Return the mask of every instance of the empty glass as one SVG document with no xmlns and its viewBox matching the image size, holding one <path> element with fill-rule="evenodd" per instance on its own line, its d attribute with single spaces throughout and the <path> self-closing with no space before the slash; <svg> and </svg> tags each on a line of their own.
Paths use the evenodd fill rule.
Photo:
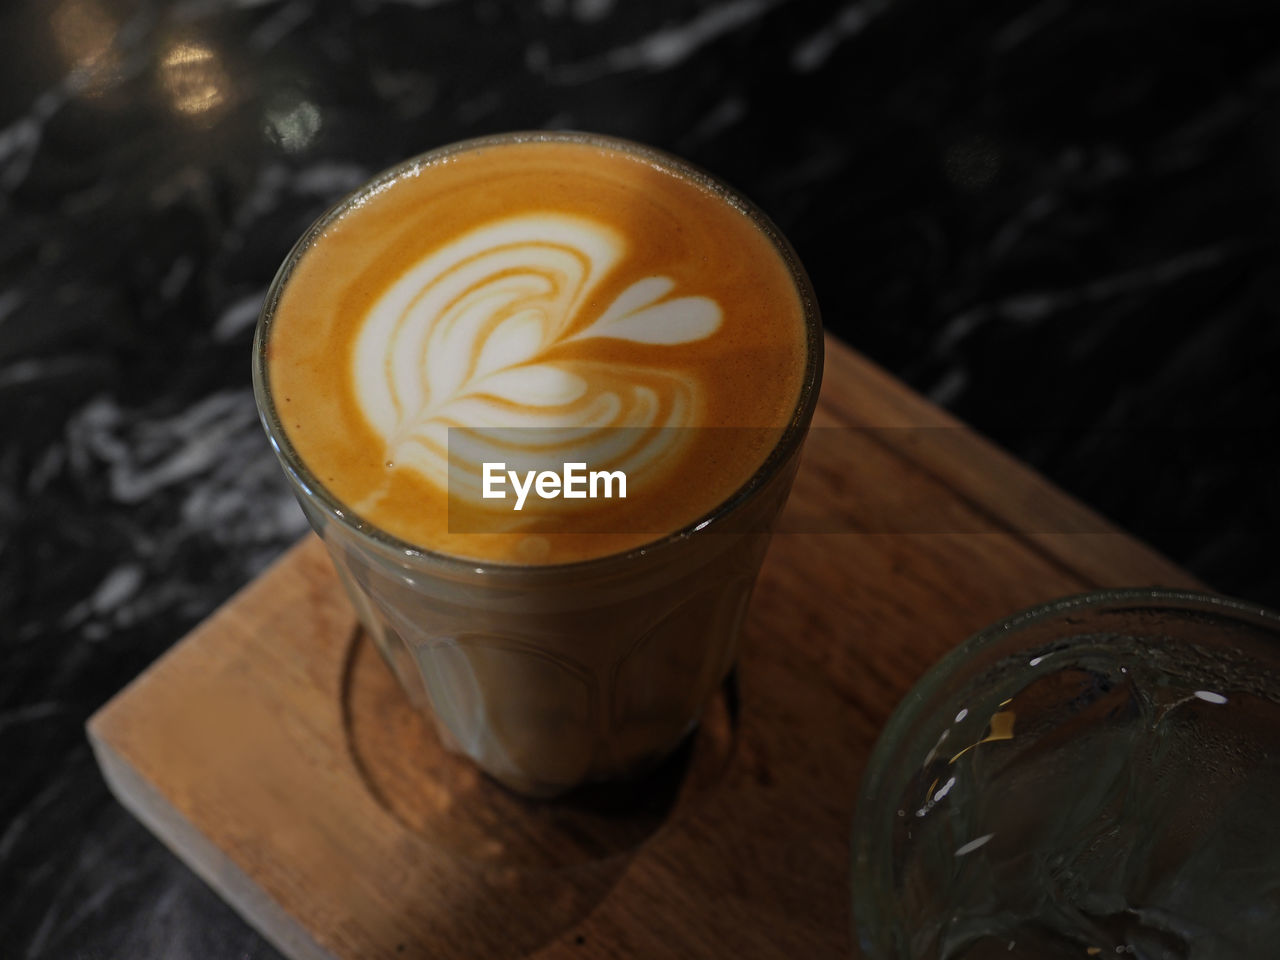
<svg viewBox="0 0 1280 960">
<path fill-rule="evenodd" d="M 974 636 L 933 667 L 898 707 L 875 748 L 863 783 L 854 831 L 853 896 L 857 937 L 868 958 L 1077 958 L 1119 956 L 1142 958 L 1273 958 L 1280 955 L 1280 617 L 1255 606 L 1210 595 L 1159 590 L 1104 591 L 1051 603 L 1008 618 Z"/>
</svg>

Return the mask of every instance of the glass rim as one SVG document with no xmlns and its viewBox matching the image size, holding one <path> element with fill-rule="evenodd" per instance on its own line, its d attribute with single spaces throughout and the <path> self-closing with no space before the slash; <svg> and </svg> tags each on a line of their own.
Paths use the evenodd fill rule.
<svg viewBox="0 0 1280 960">
<path fill-rule="evenodd" d="M 462 573 L 483 574 L 519 573 L 523 577 L 546 577 L 625 564 L 688 539 L 730 515 L 768 484 L 801 446 L 817 402 L 824 359 L 824 343 L 820 313 L 812 285 L 793 247 L 771 219 L 750 200 L 701 168 L 671 153 L 620 137 L 579 131 L 515 131 L 460 140 L 432 149 L 384 169 L 322 213 L 293 245 L 268 287 L 254 332 L 252 372 L 254 394 L 261 421 L 279 461 L 313 504 L 349 532 L 383 552 L 392 552 L 403 562 L 441 567 Z M 454 155 L 471 149 L 521 143 L 575 143 L 624 153 L 706 191 L 747 217 L 778 253 L 789 274 L 802 307 L 805 336 L 805 366 L 795 406 L 777 442 L 749 478 L 728 497 L 688 524 L 629 549 L 558 564 L 525 564 L 487 561 L 431 550 L 402 539 L 361 517 L 324 485 L 295 450 L 280 419 L 271 391 L 266 349 L 278 302 L 295 268 L 321 235 L 345 214 L 406 176 L 414 176 Z"/>
<path fill-rule="evenodd" d="M 913 728 L 958 672 L 1003 637 L 1071 613 L 1115 612 L 1139 606 L 1160 608 L 1166 611 L 1215 615 L 1272 633 L 1280 645 L 1280 613 L 1260 604 L 1200 590 L 1154 587 L 1097 589 L 1040 603 L 1016 612 L 977 630 L 927 668 L 897 703 L 880 732 L 869 755 L 857 791 L 850 848 L 853 938 L 870 959 L 883 957 L 865 937 L 875 928 L 872 894 L 880 879 L 880 863 L 873 854 L 882 852 L 883 838 L 876 835 L 872 821 L 878 816 L 877 808 L 901 746 L 909 740 Z"/>
</svg>

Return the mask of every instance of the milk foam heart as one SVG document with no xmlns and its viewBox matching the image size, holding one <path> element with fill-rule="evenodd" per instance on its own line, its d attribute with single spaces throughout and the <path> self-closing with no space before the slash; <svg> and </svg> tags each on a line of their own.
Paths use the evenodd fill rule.
<svg viewBox="0 0 1280 960">
<path fill-rule="evenodd" d="M 712 336 L 722 323 L 722 309 L 710 297 L 678 295 L 670 276 L 640 276 L 595 316 L 585 305 L 602 281 L 618 269 L 627 249 L 627 239 L 606 224 L 547 211 L 504 219 L 484 225 L 425 255 L 372 305 L 356 338 L 352 375 L 361 411 L 386 442 L 386 460 L 445 488 L 449 483 L 449 428 L 466 427 L 483 431 L 481 445 L 469 448 L 487 461 L 518 461 L 529 439 L 521 428 L 542 428 L 540 457 L 599 460 L 591 454 L 603 428 L 693 427 L 703 390 L 698 377 L 642 364 L 607 363 L 581 350 L 569 359 L 555 357 L 556 347 L 613 339 L 673 348 Z M 657 430 L 608 465 L 634 474 L 678 447 L 679 432 Z M 455 471 L 452 495 L 480 501 L 479 470 Z M 459 488 L 459 477 L 474 481 Z"/>
</svg>

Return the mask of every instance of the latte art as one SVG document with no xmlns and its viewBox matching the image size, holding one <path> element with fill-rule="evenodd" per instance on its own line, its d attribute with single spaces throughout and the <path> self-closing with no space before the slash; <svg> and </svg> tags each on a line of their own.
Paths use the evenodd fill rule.
<svg viewBox="0 0 1280 960">
<path fill-rule="evenodd" d="M 480 502 L 479 462 L 498 461 L 519 464 L 529 457 L 583 460 L 634 474 L 660 462 L 678 442 L 679 431 L 662 429 L 696 425 L 704 387 L 695 376 L 644 364 L 608 362 L 592 354 L 591 341 L 618 340 L 673 348 L 709 337 L 722 325 L 722 309 L 708 296 L 676 295 L 674 280 L 665 276 L 638 277 L 596 316 L 584 306 L 625 257 L 627 240 L 606 225 L 584 218 L 546 212 L 506 218 L 478 228 L 422 258 L 370 307 L 354 344 L 353 379 L 361 411 L 386 444 L 386 461 L 416 471 L 436 485 Z M 472 428 L 462 457 L 476 468 L 449 473 L 450 428 Z M 454 466 L 461 453 L 455 430 Z M 531 450 L 529 428 L 539 428 Z M 608 433 L 618 427 L 649 429 Z"/>
<path fill-rule="evenodd" d="M 761 223 L 693 171 L 625 148 L 554 138 L 545 141 L 482 143 L 406 165 L 374 183 L 319 223 L 284 276 L 264 336 L 267 385 L 289 457 L 306 464 L 306 485 L 341 505 L 342 513 L 415 548 L 483 562 L 553 565 L 630 551 L 699 522 L 751 481 L 794 418 L 811 352 L 804 300 L 789 262 Z M 524 478 L 582 463 L 586 471 L 620 472 L 627 477 L 626 498 L 530 497 L 519 512 L 510 499 L 484 498 L 484 463 Z"/>
</svg>

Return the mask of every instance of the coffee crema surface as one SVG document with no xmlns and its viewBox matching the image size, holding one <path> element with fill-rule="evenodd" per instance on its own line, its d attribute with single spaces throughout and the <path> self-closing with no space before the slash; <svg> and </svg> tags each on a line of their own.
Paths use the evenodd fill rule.
<svg viewBox="0 0 1280 960">
<path fill-rule="evenodd" d="M 431 158 L 351 203 L 305 250 L 283 287 L 266 336 L 268 388 L 290 443 L 316 479 L 363 520 L 422 549 L 485 562 L 536 564 L 573 562 L 628 550 L 687 526 L 730 498 L 761 467 L 797 408 L 807 361 L 806 313 L 789 265 L 752 219 L 711 189 L 646 155 L 593 143 L 537 140 L 476 146 Z M 482 495 L 481 460 L 520 464 L 586 461 L 590 470 L 621 470 L 627 474 L 627 499 L 561 499 L 524 512 Z"/>
</svg>

